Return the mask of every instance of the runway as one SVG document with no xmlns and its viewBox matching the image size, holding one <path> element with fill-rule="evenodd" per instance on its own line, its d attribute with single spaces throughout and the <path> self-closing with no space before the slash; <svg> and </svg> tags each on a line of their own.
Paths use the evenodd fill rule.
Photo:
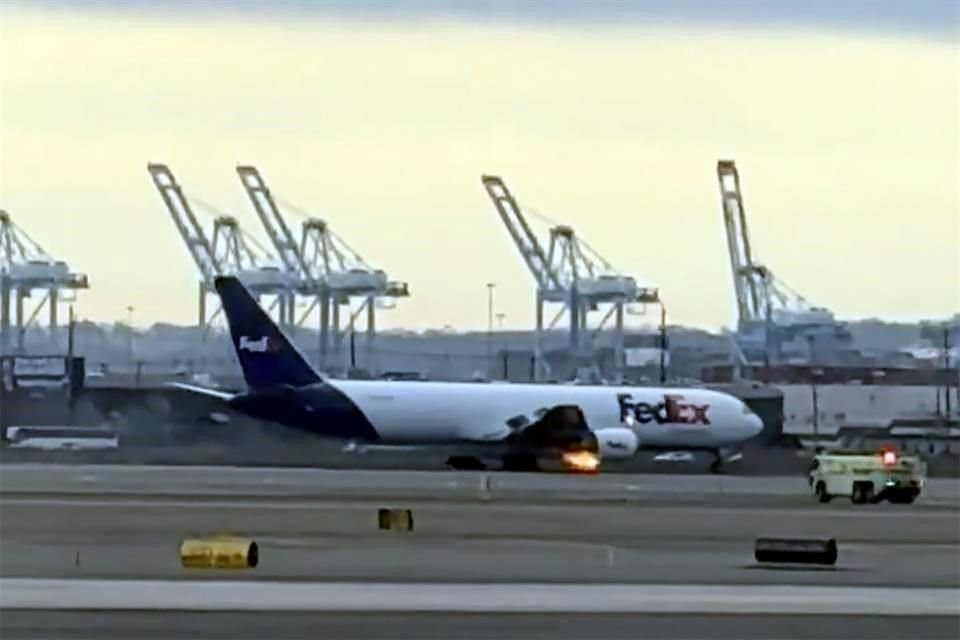
<svg viewBox="0 0 960 640">
<path fill-rule="evenodd" d="M 528 502 L 532 500 L 604 502 L 632 501 L 701 504 L 705 502 L 750 505 L 809 505 L 812 501 L 805 476 L 645 475 L 615 474 L 580 475 L 541 473 L 503 473 L 235 467 L 99 465 L 0 464 L 0 491 L 4 494 L 32 494 L 168 496 L 285 497 L 376 499 L 395 497 L 468 501 L 485 500 Z M 953 478 L 929 478 L 918 507 L 931 506 L 960 507 L 960 480 Z"/>
<path fill-rule="evenodd" d="M 80 592 L 32 603 L 48 611 L 12 610 L 12 598 L 23 595 L 24 579 L 67 580 L 63 589 L 76 589 L 75 580 L 164 580 L 187 590 L 211 580 L 227 580 L 231 589 L 252 581 L 264 588 L 330 589 L 333 582 L 349 583 L 354 595 L 387 588 L 352 615 L 332 595 L 346 588 L 313 594 L 314 610 L 303 609 L 289 593 L 276 600 L 289 611 L 272 614 L 271 637 L 315 637 L 319 633 L 341 637 L 425 637 L 445 629 L 451 637 L 562 637 L 623 638 L 645 633 L 660 637 L 898 637 L 956 637 L 960 629 L 960 511 L 949 480 L 934 488 L 918 504 L 854 506 L 839 500 L 823 506 L 810 499 L 803 478 L 734 478 L 711 476 L 582 476 L 265 469 L 9 466 L 0 467 L 0 631 L 4 637 L 109 637 L 113 635 L 148 637 L 262 637 L 248 603 L 221 604 L 220 610 L 177 614 L 179 627 L 164 626 L 162 613 L 142 611 L 53 611 L 67 600 L 80 607 Z M 261 565 L 245 572 L 181 569 L 176 549 L 183 536 L 227 532 L 253 537 L 261 545 Z M 835 537 L 841 552 L 836 568 L 769 568 L 754 562 L 752 545 L 757 536 Z M 378 506 L 412 509 L 415 523 L 413 532 L 378 531 L 376 513 Z M 765 613 L 755 608 L 763 595 L 787 584 L 807 588 L 806 610 L 789 597 Z M 561 602 L 545 612 L 549 589 L 576 587 L 577 615 Z M 480 587 L 500 593 L 479 615 L 477 590 L 456 599 L 451 594 Z M 440 583 L 453 585 L 420 600 L 434 605 L 396 604 Z M 750 589 L 744 598 L 702 590 L 713 585 Z M 196 596 L 192 600 L 210 609 L 227 591 L 218 589 L 219 596 Z M 89 585 L 88 593 L 108 594 L 108 587 Z M 154 601 L 169 586 L 154 582 Z M 226 624 L 249 635 L 229 635 Z M 671 601 L 687 608 L 670 610 Z"/>
<path fill-rule="evenodd" d="M 685 640 L 902 640 L 906 637 L 927 640 L 957 640 L 960 624 L 954 616 L 908 616 L 893 618 L 883 616 L 739 615 L 593 614 L 433 613 L 282 613 L 266 615 L 260 612 L 177 612 L 174 616 L 168 612 L 6 611 L 0 617 L 0 630 L 5 638 L 37 640 L 101 640 L 112 638 L 147 640 L 252 640 L 313 640 L 320 638 L 363 640 L 422 640 L 429 638 L 481 640 L 634 640 L 638 638 Z"/>
</svg>

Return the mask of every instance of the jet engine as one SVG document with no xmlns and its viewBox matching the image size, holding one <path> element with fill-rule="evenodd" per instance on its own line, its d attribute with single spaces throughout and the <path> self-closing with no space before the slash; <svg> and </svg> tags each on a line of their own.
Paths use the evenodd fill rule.
<svg viewBox="0 0 960 640">
<path fill-rule="evenodd" d="M 635 455 L 639 446 L 638 436 L 631 430 L 626 428 L 607 428 L 594 431 L 598 442 L 598 452 L 601 458 L 630 458 Z"/>
</svg>

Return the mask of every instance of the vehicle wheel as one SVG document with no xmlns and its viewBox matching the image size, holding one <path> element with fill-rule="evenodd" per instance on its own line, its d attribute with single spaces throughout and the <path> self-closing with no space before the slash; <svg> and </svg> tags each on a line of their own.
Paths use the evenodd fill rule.
<svg viewBox="0 0 960 640">
<path fill-rule="evenodd" d="M 825 503 L 830 501 L 831 497 L 829 493 L 827 493 L 825 482 L 821 481 L 817 483 L 815 491 L 816 496 L 821 503 Z"/>
<path fill-rule="evenodd" d="M 719 458 L 712 462 L 709 468 L 711 474 L 719 474 L 723 473 L 723 461 Z"/>
<path fill-rule="evenodd" d="M 892 494 L 888 497 L 888 501 L 893 504 L 912 504 L 916 498 L 916 494 L 909 492 L 897 492 Z"/>
<path fill-rule="evenodd" d="M 854 484 L 851 497 L 851 501 L 855 504 L 865 504 L 871 502 L 874 496 L 873 487 L 871 483 L 858 482 Z"/>
</svg>

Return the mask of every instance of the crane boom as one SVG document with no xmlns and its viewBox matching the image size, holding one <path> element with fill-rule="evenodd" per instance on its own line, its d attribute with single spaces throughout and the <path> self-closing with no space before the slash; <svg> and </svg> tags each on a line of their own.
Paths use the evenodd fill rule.
<svg viewBox="0 0 960 640">
<path fill-rule="evenodd" d="M 733 160 L 720 160 L 717 164 L 717 172 L 723 209 L 724 221 L 739 318 L 741 322 L 762 319 L 764 302 L 761 287 L 755 280 L 758 275 L 765 280 L 766 270 L 754 264 L 751 249 L 738 172 Z"/>
<path fill-rule="evenodd" d="M 558 274 L 551 267 L 550 261 L 542 246 L 530 227 L 514 197 L 501 178 L 497 176 L 483 175 L 481 179 L 487 192 L 527 266 L 541 290 L 559 290 L 564 287 Z"/>
<path fill-rule="evenodd" d="M 166 165 L 159 163 L 148 163 L 147 169 L 195 263 L 205 284 L 212 287 L 214 278 L 221 271 L 211 243 L 207 238 L 179 184 L 171 171 Z"/>
<path fill-rule="evenodd" d="M 309 282 L 316 288 L 317 284 L 295 237 L 283 217 L 269 189 L 257 168 L 249 165 L 237 165 L 236 171 L 247 194 L 285 269 L 292 274 L 297 274 L 305 282 Z"/>
</svg>

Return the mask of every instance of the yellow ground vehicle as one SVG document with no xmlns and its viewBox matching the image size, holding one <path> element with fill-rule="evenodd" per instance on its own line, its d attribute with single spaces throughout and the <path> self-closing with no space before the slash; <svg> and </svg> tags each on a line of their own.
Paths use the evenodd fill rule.
<svg viewBox="0 0 960 640">
<path fill-rule="evenodd" d="M 917 456 L 903 456 L 892 450 L 868 452 L 840 451 L 820 454 L 815 457 L 808 479 L 811 490 L 821 503 L 840 496 L 849 497 L 854 504 L 876 503 L 885 499 L 891 503 L 902 504 L 912 503 L 922 492 L 926 474 L 926 464 Z"/>
</svg>

